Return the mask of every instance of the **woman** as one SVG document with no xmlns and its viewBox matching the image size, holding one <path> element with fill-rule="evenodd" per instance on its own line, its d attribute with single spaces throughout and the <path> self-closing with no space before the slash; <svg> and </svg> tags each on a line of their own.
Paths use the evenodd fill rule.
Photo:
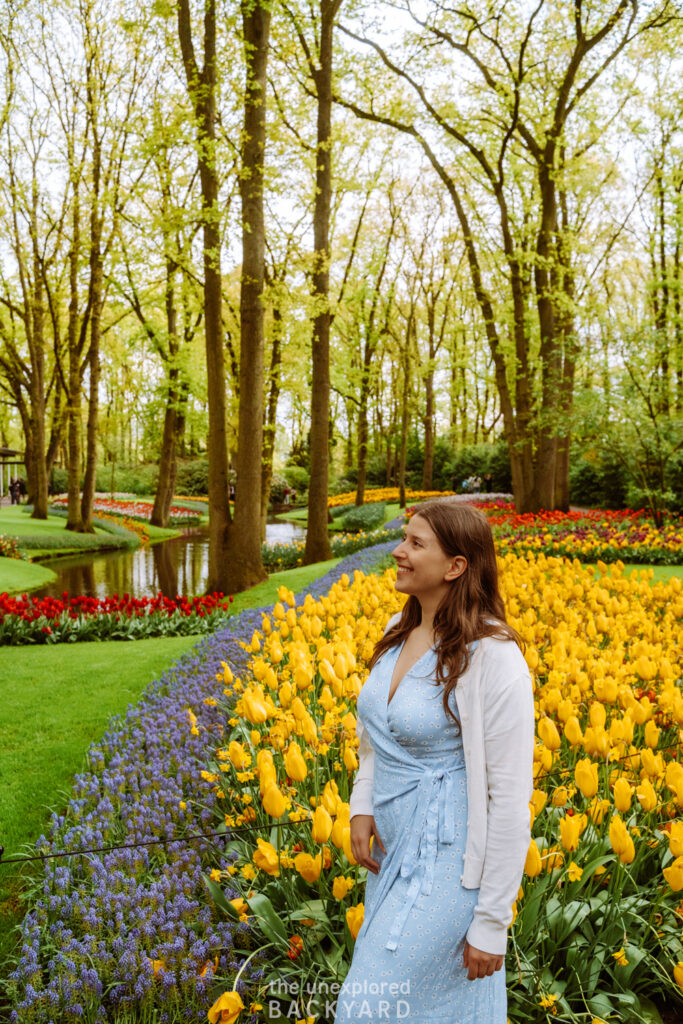
<svg viewBox="0 0 683 1024">
<path fill-rule="evenodd" d="M 356 940 L 351 968 L 337 999 L 335 1024 L 406 1020 L 413 1024 L 506 1024 L 506 998 L 503 966 L 507 933 L 529 843 L 534 723 L 532 685 L 516 632 L 506 623 L 492 535 L 486 517 L 471 506 L 442 500 L 420 505 L 393 554 L 397 564 L 396 589 L 409 596 L 402 613 L 392 618 L 371 659 L 371 671 L 358 699 L 359 768 L 351 796 L 351 849 L 358 862 L 368 868 L 364 921 Z"/>
</svg>

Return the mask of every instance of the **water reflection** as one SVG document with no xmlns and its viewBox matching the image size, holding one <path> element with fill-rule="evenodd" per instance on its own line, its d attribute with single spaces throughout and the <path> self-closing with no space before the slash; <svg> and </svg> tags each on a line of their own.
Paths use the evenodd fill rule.
<svg viewBox="0 0 683 1024">
<path fill-rule="evenodd" d="M 191 531 L 180 537 L 129 551 L 118 551 L 70 556 L 41 562 L 57 573 L 57 579 L 52 584 L 31 593 L 36 595 L 61 597 L 65 590 L 71 595 L 86 595 L 100 598 L 127 593 L 136 597 L 153 596 L 160 591 L 167 597 L 205 593 L 208 580 L 208 531 Z M 287 543 L 305 538 L 305 530 L 287 522 L 267 524 L 267 543 Z"/>
</svg>

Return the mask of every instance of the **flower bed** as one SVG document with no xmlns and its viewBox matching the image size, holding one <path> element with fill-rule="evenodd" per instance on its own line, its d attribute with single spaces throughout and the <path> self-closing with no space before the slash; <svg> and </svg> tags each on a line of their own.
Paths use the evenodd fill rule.
<svg viewBox="0 0 683 1024">
<path fill-rule="evenodd" d="M 163 596 L 135 598 L 127 594 L 102 599 L 86 596 L 70 597 L 65 591 L 62 598 L 0 595 L 0 645 L 12 645 L 107 640 L 130 640 L 154 637 L 188 635 L 212 632 L 222 623 L 233 599 L 220 593 L 194 598 L 177 597 L 172 599 Z"/>
<path fill-rule="evenodd" d="M 379 501 L 389 503 L 395 503 L 399 501 L 399 489 L 395 487 L 365 489 L 364 498 L 365 504 Z M 413 501 L 425 501 L 432 498 L 455 494 L 451 491 L 427 491 L 406 489 L 406 500 Z M 328 507 L 333 508 L 345 505 L 354 505 L 356 498 L 356 491 L 350 491 L 330 496 L 328 500 Z"/>
<path fill-rule="evenodd" d="M 243 1021 L 263 1021 L 274 971 L 306 995 L 305 980 L 341 979 L 361 920 L 364 871 L 354 864 L 348 846 L 348 799 L 355 762 L 354 704 L 374 641 L 400 600 L 389 573 L 330 584 L 342 567 L 318 585 L 330 591 L 295 603 L 285 590 L 270 616 L 245 612 L 180 662 L 90 752 L 90 773 L 79 777 L 67 812 L 38 844 L 41 852 L 218 829 L 228 817 L 233 841 L 203 841 L 46 863 L 41 892 L 25 921 L 22 960 L 13 977 L 18 1022 L 101 1020 L 200 1020 L 202 1007 L 222 1007 Z M 683 659 L 683 588 L 678 580 L 655 586 L 619 565 L 596 581 L 592 571 L 556 558 L 520 558 L 508 553 L 502 560 L 502 586 L 511 621 L 523 634 L 536 680 L 538 735 L 535 751 L 534 836 L 512 930 L 508 974 L 511 1022 L 635 1020 L 645 1016 L 649 998 L 670 998 L 680 1008 L 683 865 L 683 771 L 678 762 L 683 711 L 680 670 Z M 239 821 L 258 831 L 237 834 Z M 235 987 L 234 976 L 253 952 Z"/>
<path fill-rule="evenodd" d="M 584 1020 L 586 1014 L 627 1021 L 648 1010 L 650 997 L 680 999 L 683 971 L 679 933 L 683 916 L 683 822 L 675 820 L 683 805 L 683 768 L 678 764 L 683 718 L 679 665 L 683 654 L 683 592 L 679 580 L 652 588 L 636 575 L 627 579 L 619 565 L 614 578 L 593 579 L 592 573 L 556 559 L 523 560 L 509 555 L 504 560 L 503 586 L 512 622 L 526 636 L 528 662 L 537 672 L 538 738 L 534 756 L 533 835 L 522 889 L 515 908 L 509 984 L 511 1020 L 542 1020 L 559 1012 L 564 1020 Z M 217 815 L 234 828 L 251 822 L 259 831 L 233 843 L 230 856 L 215 868 L 211 891 L 217 907 L 236 920 L 250 919 L 273 966 L 261 985 L 250 991 L 250 999 L 271 1003 L 283 977 L 290 983 L 281 1011 L 292 1005 L 291 992 L 306 993 L 296 1013 L 311 1014 L 310 979 L 317 981 L 319 1013 L 339 982 L 362 920 L 362 869 L 357 869 L 350 849 L 348 793 L 356 761 L 354 704 L 372 647 L 387 617 L 402 603 L 389 572 L 383 577 L 341 581 L 322 602 L 309 599 L 297 610 L 287 594 L 247 645 L 254 654 L 245 681 L 235 679 L 227 666 L 225 715 L 231 728 L 206 766 L 205 779 L 214 783 Z"/>
<path fill-rule="evenodd" d="M 112 499 L 98 493 L 95 498 L 93 505 L 94 511 L 107 513 L 114 516 L 150 522 L 153 506 L 151 502 L 119 498 Z M 170 510 L 169 526 L 198 525 L 202 516 L 199 511 L 180 506 L 172 506 Z M 67 497 L 60 495 L 51 500 L 51 505 L 56 509 L 66 509 L 68 505 Z"/>
<path fill-rule="evenodd" d="M 21 560 L 26 560 L 26 555 L 19 550 L 16 540 L 12 537 L 0 535 L 0 557 Z"/>
<path fill-rule="evenodd" d="M 630 563 L 671 565 L 683 563 L 683 518 L 672 515 L 659 531 L 643 510 L 607 511 L 589 510 L 564 512 L 541 512 L 537 514 L 516 514 L 512 510 L 489 516 L 499 549 L 521 554 L 529 552 L 563 556 L 585 562 L 613 562 L 619 559 Z"/>
<path fill-rule="evenodd" d="M 334 534 L 329 538 L 333 557 L 343 557 L 365 548 L 372 547 L 392 539 L 396 540 L 402 536 L 403 532 L 402 528 L 388 526 L 369 532 L 362 531 L 344 534 Z M 298 541 L 288 544 L 262 544 L 262 560 L 265 568 L 272 573 L 302 565 L 306 541 Z"/>
</svg>

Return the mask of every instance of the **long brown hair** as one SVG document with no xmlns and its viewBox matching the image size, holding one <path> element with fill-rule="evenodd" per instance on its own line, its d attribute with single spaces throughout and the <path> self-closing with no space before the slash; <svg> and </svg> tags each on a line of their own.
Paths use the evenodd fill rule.
<svg viewBox="0 0 683 1024">
<path fill-rule="evenodd" d="M 451 583 L 435 614 L 433 625 L 437 658 L 436 674 L 437 684 L 443 686 L 443 710 L 459 725 L 457 718 L 449 704 L 449 697 L 470 662 L 469 645 L 474 641 L 489 636 L 514 641 L 522 648 L 521 636 L 506 622 L 504 604 L 499 590 L 497 560 L 491 528 L 484 514 L 470 505 L 441 499 L 429 501 L 419 506 L 414 514 L 424 519 L 432 529 L 442 550 L 448 557 L 463 556 L 468 561 L 466 570 Z M 400 619 L 376 644 L 370 663 L 370 669 L 387 650 L 401 644 L 421 621 L 421 607 L 418 598 L 411 594 L 404 607 Z"/>
</svg>

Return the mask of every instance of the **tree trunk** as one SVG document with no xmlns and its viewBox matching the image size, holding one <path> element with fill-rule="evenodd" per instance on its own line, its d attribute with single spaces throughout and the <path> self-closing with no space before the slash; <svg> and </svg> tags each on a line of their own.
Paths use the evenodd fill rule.
<svg viewBox="0 0 683 1024">
<path fill-rule="evenodd" d="M 88 412 L 86 434 L 86 461 L 81 506 L 82 532 L 94 533 L 92 518 L 96 485 L 99 400 L 101 323 L 103 274 L 101 247 L 101 218 L 97 212 L 93 212 L 93 222 L 91 238 L 91 299 L 90 342 L 88 358 L 89 378 Z"/>
<path fill-rule="evenodd" d="M 82 382 L 81 361 L 82 348 L 78 322 L 78 284 L 80 237 L 80 196 L 77 184 L 74 191 L 72 218 L 72 243 L 69 255 L 69 301 L 67 334 L 68 356 L 67 397 L 67 479 L 68 505 L 66 529 L 82 533 L 83 528 L 80 503 L 81 453 L 81 386 Z"/>
<path fill-rule="evenodd" d="M 331 162 L 331 133 L 333 34 L 334 21 L 342 0 L 320 0 L 320 41 L 319 66 L 314 72 L 317 101 L 316 185 L 314 211 L 314 260 L 312 287 L 316 311 L 313 323 L 310 452 L 311 475 L 309 484 L 307 533 L 304 560 L 306 564 L 331 559 L 331 551 L 328 530 L 328 501 L 330 393 L 329 350 L 331 318 L 329 304 L 329 225 L 332 189 Z"/>
<path fill-rule="evenodd" d="M 228 450 L 227 443 L 220 254 L 220 213 L 218 203 L 219 184 L 215 150 L 216 106 L 216 19 L 215 0 L 204 0 L 204 66 L 200 73 L 196 63 L 192 35 L 189 0 L 178 0 L 178 31 L 189 95 L 193 104 L 197 129 L 198 159 L 202 198 L 205 340 L 207 368 L 207 389 L 209 421 L 208 437 L 209 557 L 208 590 L 229 593 L 233 579 L 232 574 L 238 563 L 231 566 L 229 550 L 230 514 L 228 499 Z"/>
<path fill-rule="evenodd" d="M 272 312 L 273 321 L 272 334 L 272 345 L 269 378 L 269 388 L 264 427 L 262 462 L 261 515 L 261 539 L 265 543 L 266 535 L 266 525 L 273 471 L 273 458 L 275 442 L 277 411 L 280 389 L 282 319 L 279 303 L 276 298 Z"/>
<path fill-rule="evenodd" d="M 422 480 L 422 490 L 431 490 L 433 481 L 434 443 L 434 373 L 430 363 L 430 367 L 427 372 L 425 380 L 425 405 L 424 428 L 424 456 Z"/>
<path fill-rule="evenodd" d="M 151 524 L 163 528 L 168 527 L 177 473 L 177 447 L 179 436 L 179 424 L 184 420 L 179 407 L 181 400 L 181 390 L 179 386 L 180 371 L 174 361 L 177 357 L 179 346 L 177 315 L 174 284 L 175 264 L 167 259 L 166 274 L 166 311 L 168 343 L 168 356 L 171 363 L 168 369 L 168 377 L 166 403 L 159 467 L 159 475 L 153 508 L 150 520 Z"/>
<path fill-rule="evenodd" d="M 243 253 L 240 302 L 240 386 L 236 492 L 234 524 L 230 534 L 231 582 L 236 590 L 247 589 L 265 578 L 261 552 L 261 507 L 263 427 L 264 310 L 262 299 L 265 275 L 265 233 L 263 195 L 264 162 L 266 135 L 266 109 L 265 96 L 271 11 L 258 0 L 243 0 L 241 7 L 246 57 L 246 82 L 241 160 L 240 191 L 242 203 L 242 237 Z"/>
<path fill-rule="evenodd" d="M 32 518 L 47 519 L 48 487 L 46 464 L 46 434 L 45 425 L 46 405 L 45 400 L 44 295 L 43 272 L 38 245 L 37 207 L 38 203 L 37 187 L 34 180 L 32 211 L 33 283 L 30 311 L 31 328 L 28 334 L 31 365 L 30 395 L 33 475 L 34 489 Z"/>
<path fill-rule="evenodd" d="M 358 410 L 357 435 L 357 480 L 355 506 L 363 506 L 367 477 L 368 429 L 368 407 L 370 388 L 369 372 L 370 368 L 369 346 L 366 340 Z"/>
</svg>

